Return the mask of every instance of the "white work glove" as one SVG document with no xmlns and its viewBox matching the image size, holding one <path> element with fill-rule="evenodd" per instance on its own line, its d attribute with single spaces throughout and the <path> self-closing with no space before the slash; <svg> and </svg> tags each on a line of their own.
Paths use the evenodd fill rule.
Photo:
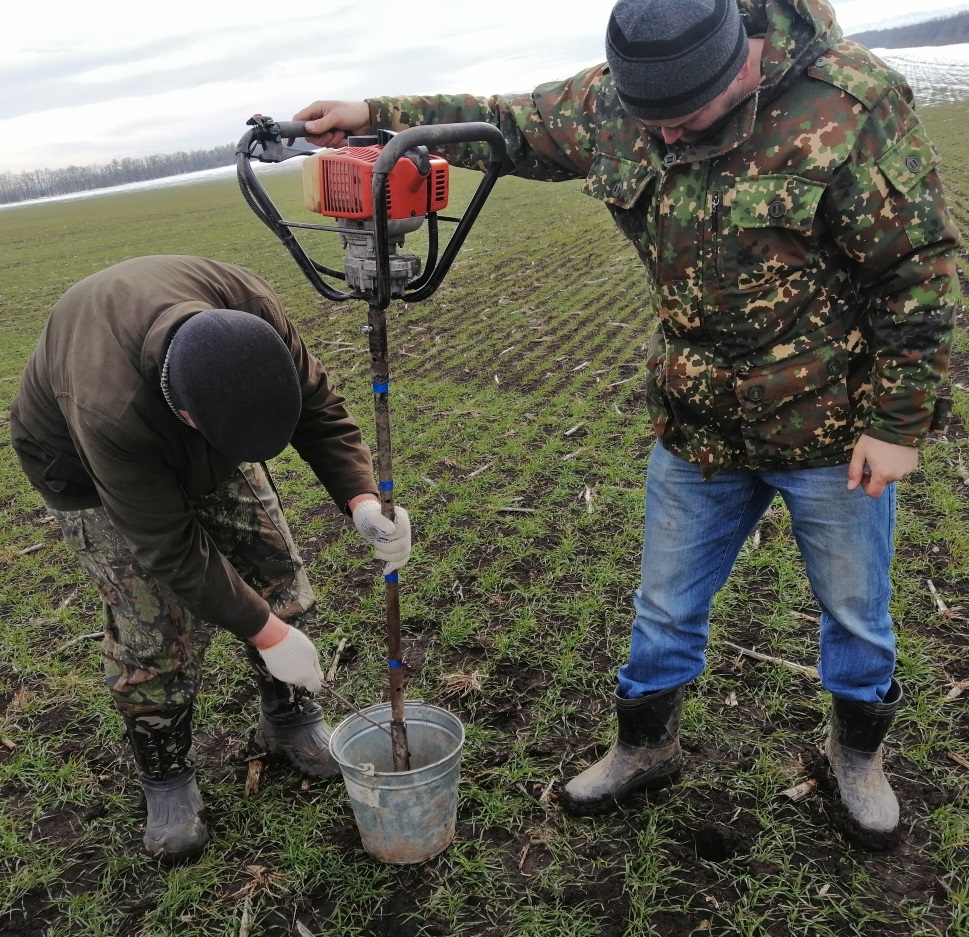
<svg viewBox="0 0 969 937">
<path fill-rule="evenodd" d="M 284 638 L 273 646 L 259 651 L 267 669 L 274 678 L 288 684 L 303 686 L 312 693 L 318 692 L 322 687 L 323 675 L 316 647 L 304 633 L 290 626 Z"/>
<path fill-rule="evenodd" d="M 352 510 L 352 518 L 357 529 L 363 538 L 373 545 L 377 559 L 387 561 L 384 571 L 385 576 L 406 564 L 411 550 L 411 538 L 409 517 L 406 511 L 399 506 L 395 507 L 395 520 L 392 521 L 382 515 L 380 502 L 375 500 L 363 500 Z"/>
</svg>

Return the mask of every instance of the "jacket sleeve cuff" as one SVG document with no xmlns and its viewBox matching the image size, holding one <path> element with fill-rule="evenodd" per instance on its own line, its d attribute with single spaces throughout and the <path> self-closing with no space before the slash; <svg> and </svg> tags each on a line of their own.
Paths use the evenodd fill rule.
<svg viewBox="0 0 969 937">
<path fill-rule="evenodd" d="M 316 476 L 326 489 L 332 501 L 343 513 L 348 514 L 346 507 L 349 501 L 354 497 L 360 494 L 367 493 L 378 495 L 378 489 L 373 474 L 369 471 L 350 474 L 335 475 L 329 472 L 325 475 L 314 468 Z"/>
<path fill-rule="evenodd" d="M 924 442 L 927 431 L 915 434 L 908 432 L 900 432 L 876 423 L 865 428 L 864 434 L 880 441 L 896 445 L 914 448 L 920 447 Z"/>
<path fill-rule="evenodd" d="M 251 592 L 252 598 L 251 604 L 245 609 L 241 615 L 237 615 L 232 618 L 232 623 L 224 625 L 230 632 L 241 640 L 245 640 L 256 634 L 265 626 L 271 610 L 268 602 L 255 592 Z"/>
</svg>

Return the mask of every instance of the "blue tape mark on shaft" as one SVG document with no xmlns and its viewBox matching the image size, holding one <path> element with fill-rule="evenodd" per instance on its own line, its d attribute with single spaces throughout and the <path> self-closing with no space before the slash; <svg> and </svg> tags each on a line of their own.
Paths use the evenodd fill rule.
<svg viewBox="0 0 969 937">
<path fill-rule="evenodd" d="M 398 574 L 396 570 L 384 576 L 386 583 L 394 583 L 398 582 Z"/>
<path fill-rule="evenodd" d="M 383 394 L 389 393 L 389 382 L 385 383 L 373 383 L 373 392 L 377 394 L 385 393 Z"/>
<path fill-rule="evenodd" d="M 403 667 L 403 663 L 398 660 L 389 660 L 388 664 L 391 669 L 398 669 Z"/>
<path fill-rule="evenodd" d="M 378 486 L 380 491 L 388 491 L 393 490 L 394 486 L 394 480 L 388 480 L 386 481 L 379 481 Z"/>
</svg>

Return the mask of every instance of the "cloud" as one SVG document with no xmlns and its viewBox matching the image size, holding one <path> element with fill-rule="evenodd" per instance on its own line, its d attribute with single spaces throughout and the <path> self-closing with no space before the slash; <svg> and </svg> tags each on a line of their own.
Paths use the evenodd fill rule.
<svg viewBox="0 0 969 937">
<path fill-rule="evenodd" d="M 117 158 L 210 147 L 239 139 L 252 112 L 262 112 L 283 120 L 318 97 L 349 98 L 395 94 L 471 93 L 482 94 L 528 91 L 541 81 L 566 77 L 603 59 L 603 36 L 613 0 L 587 0 L 580 15 L 569 15 L 561 0 L 493 0 L 487 5 L 448 2 L 420 7 L 395 0 L 369 0 L 363 3 L 324 0 L 311 8 L 259 0 L 174 0 L 132 11 L 130 0 L 90 0 L 84 4 L 62 5 L 53 16 L 41 4 L 17 3 L 4 11 L 4 54 L 0 62 L 0 133 L 17 144 L 0 150 L 0 172 L 102 162 Z M 834 0 L 843 24 L 888 17 L 910 10 L 910 0 Z"/>
<path fill-rule="evenodd" d="M 368 4 L 339 4 L 327 15 L 307 16 L 301 9 L 269 16 L 265 4 L 232 3 L 232 15 L 215 16 L 208 6 L 196 15 L 184 1 L 165 6 L 158 22 L 128 33 L 108 13 L 131 8 L 116 3 L 99 4 L 92 22 L 69 16 L 67 34 L 56 30 L 13 49 L 0 66 L 0 84 L 6 89 L 0 108 L 0 132 L 21 144 L 0 154 L 0 171 L 107 162 L 114 158 L 209 147 L 237 140 L 245 131 L 245 121 L 254 111 L 285 119 L 318 97 L 356 98 L 386 94 L 528 91 L 541 80 L 565 76 L 602 58 L 601 31 L 578 28 L 560 15 L 540 17 L 542 4 L 527 8 L 512 29 L 507 0 L 493 2 L 489 21 L 477 8 L 463 17 L 450 5 L 447 16 L 422 18 L 409 7 L 381 0 Z M 604 25 L 612 0 L 594 0 Z"/>
</svg>

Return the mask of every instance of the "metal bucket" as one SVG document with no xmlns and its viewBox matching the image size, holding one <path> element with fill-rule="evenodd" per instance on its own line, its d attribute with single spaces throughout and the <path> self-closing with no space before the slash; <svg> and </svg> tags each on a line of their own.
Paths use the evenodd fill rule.
<svg viewBox="0 0 969 937">
<path fill-rule="evenodd" d="M 455 833 L 460 762 L 465 736 L 462 722 L 444 709 L 410 700 L 404 705 L 410 763 L 410 771 L 394 772 L 390 730 L 392 717 L 390 703 L 372 706 L 349 716 L 334 729 L 330 741 L 330 751 L 340 767 L 356 820 L 364 849 L 374 858 L 387 863 L 404 864 L 419 863 L 437 855 L 451 843 Z"/>
</svg>

